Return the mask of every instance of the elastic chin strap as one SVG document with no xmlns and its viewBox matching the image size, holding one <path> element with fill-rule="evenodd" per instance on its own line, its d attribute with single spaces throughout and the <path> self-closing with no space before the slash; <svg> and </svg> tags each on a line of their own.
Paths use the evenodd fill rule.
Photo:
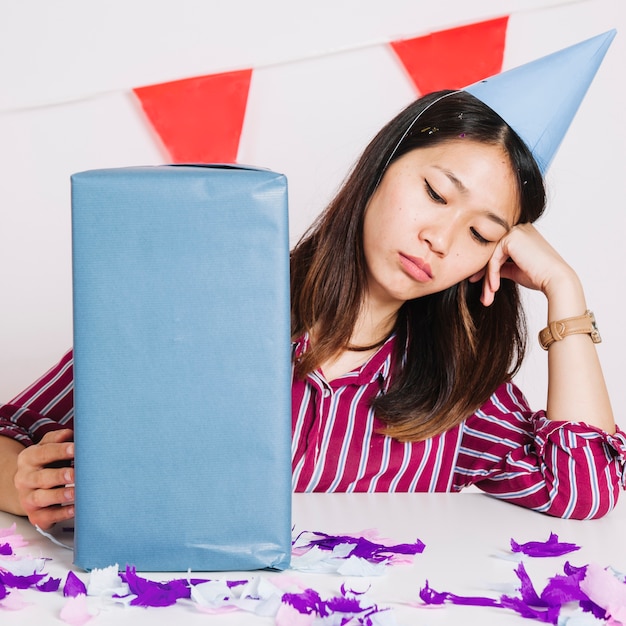
<svg viewBox="0 0 626 626">
<path fill-rule="evenodd" d="M 433 106 L 442 100 L 452 95 L 461 93 L 461 90 L 457 90 L 442 95 L 426 106 L 416 115 L 397 142 L 387 160 L 377 181 L 375 189 L 377 188 L 390 163 L 395 155 L 398 149 L 404 140 L 411 131 L 421 116 Z"/>
</svg>

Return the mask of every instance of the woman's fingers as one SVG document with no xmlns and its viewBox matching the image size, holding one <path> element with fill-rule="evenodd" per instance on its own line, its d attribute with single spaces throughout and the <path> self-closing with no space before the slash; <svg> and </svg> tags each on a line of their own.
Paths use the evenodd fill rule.
<svg viewBox="0 0 626 626">
<path fill-rule="evenodd" d="M 73 432 L 66 429 L 47 433 L 38 444 L 26 448 L 19 454 L 14 482 L 21 504 L 31 523 L 45 529 L 50 527 L 56 523 L 73 517 L 74 513 L 74 470 L 70 463 L 74 457 L 74 445 L 72 441 Z"/>
</svg>

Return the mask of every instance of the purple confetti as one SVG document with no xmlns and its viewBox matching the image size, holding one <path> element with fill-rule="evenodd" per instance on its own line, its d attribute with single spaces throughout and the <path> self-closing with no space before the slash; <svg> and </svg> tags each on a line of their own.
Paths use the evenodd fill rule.
<svg viewBox="0 0 626 626">
<path fill-rule="evenodd" d="M 373 623 L 371 616 L 389 609 L 379 609 L 377 605 L 362 606 L 361 602 L 353 596 L 353 592 L 349 593 L 342 587 L 342 595 L 333 597 L 324 601 L 316 590 L 307 589 L 300 593 L 287 593 L 282 595 L 282 603 L 292 607 L 299 613 L 305 615 L 310 615 L 321 618 L 328 617 L 338 613 L 342 624 L 361 624 L 365 625 Z"/>
<path fill-rule="evenodd" d="M 369 590 L 371 586 L 368 586 L 367 590 L 359 591 L 352 589 L 350 589 L 346 587 L 345 583 L 342 583 L 341 588 L 340 586 L 340 591 L 343 596 L 348 596 L 346 595 L 350 594 L 354 596 L 362 595 L 366 594 Z"/>
<path fill-rule="evenodd" d="M 590 613 L 596 618 L 602 620 L 607 619 L 607 615 L 605 609 L 599 606 L 591 600 L 584 600 L 580 602 L 580 608 L 585 612 Z"/>
<path fill-rule="evenodd" d="M 80 595 L 87 595 L 87 590 L 85 584 L 71 571 L 69 571 L 64 585 L 63 592 L 64 597 L 76 597 Z"/>
<path fill-rule="evenodd" d="M 586 568 L 568 568 L 568 562 L 564 568 L 565 574 L 552 577 L 542 592 L 541 597 L 547 606 L 558 606 L 570 602 L 590 601 L 588 597 L 580 588 L 580 583 L 585 576 Z"/>
<path fill-rule="evenodd" d="M 421 599 L 425 604 L 434 605 L 440 605 L 444 604 L 448 596 L 448 592 L 438 592 L 433 589 L 429 586 L 428 580 L 426 580 L 424 587 L 420 589 L 419 595 Z"/>
<path fill-rule="evenodd" d="M 579 601 L 580 607 L 584 612 L 589 612 L 593 614 L 593 616 L 599 619 L 606 619 L 606 613 L 604 609 L 589 599 L 585 593 L 579 588 L 580 582 L 585 578 L 587 571 L 587 566 L 576 567 L 567 562 L 564 564 L 564 575 L 574 580 L 579 589 L 581 596 Z M 545 589 L 543 593 L 547 593 Z"/>
<path fill-rule="evenodd" d="M 236 580 L 234 581 L 226 581 L 226 584 L 229 589 L 232 589 L 239 586 L 243 586 L 249 583 L 249 580 Z M 211 582 L 208 580 L 206 580 L 202 582 Z M 198 584 L 196 583 L 191 583 L 194 584 Z"/>
<path fill-rule="evenodd" d="M 322 550 L 331 551 L 336 547 L 340 545 L 347 544 L 354 546 L 346 558 L 354 556 L 364 559 L 372 563 L 379 563 L 388 560 L 393 554 L 412 555 L 423 553 L 426 545 L 418 539 L 414 544 L 399 544 L 387 546 L 379 543 L 375 543 L 363 537 L 357 537 L 346 535 L 340 535 L 336 536 L 320 532 L 311 532 L 311 534 L 319 538 L 313 539 L 302 547 L 309 548 L 317 547 Z"/>
<path fill-rule="evenodd" d="M 419 593 L 421 599 L 425 604 L 434 605 L 441 605 L 445 603 L 468 605 L 489 606 L 512 610 L 523 617 L 550 624 L 558 624 L 559 616 L 562 606 L 576 603 L 585 612 L 591 612 L 598 620 L 606 619 L 606 613 L 602 608 L 590 600 L 580 587 L 581 581 L 585 578 L 587 566 L 577 567 L 566 562 L 563 568 L 563 575 L 558 574 L 550 578 L 542 592 L 538 594 L 522 563 L 514 570 L 521 583 L 519 590 L 521 597 L 512 597 L 503 595 L 497 600 L 489 598 L 459 596 L 448 592 L 438 592 L 429 587 L 428 580 Z"/>
<path fill-rule="evenodd" d="M 191 590 L 187 581 L 183 579 L 175 579 L 165 582 L 155 582 L 136 575 L 136 568 L 127 566 L 125 573 L 121 574 L 123 579 L 129 586 L 130 592 L 137 596 L 129 603 L 134 606 L 155 607 L 163 607 L 170 606 L 176 603 L 178 599 L 187 599 L 191 597 Z"/>
<path fill-rule="evenodd" d="M 211 579 L 189 579 L 189 584 L 193 586 L 209 582 L 211 582 Z M 230 587 L 242 584 L 245 584 L 249 581 L 233 581 L 232 584 L 229 580 L 227 583 L 229 587 Z"/>
<path fill-rule="evenodd" d="M 491 607 L 512 611 L 523 617 L 549 624 L 558 624 L 561 608 L 566 605 L 576 605 L 599 620 L 607 620 L 608 616 L 604 609 L 593 602 L 580 586 L 587 573 L 587 566 L 577 567 L 565 562 L 562 573 L 549 578 L 543 590 L 538 592 L 521 561 L 514 570 L 520 582 L 518 597 L 502 596 L 496 598 L 457 595 L 446 591 L 440 592 L 432 589 L 427 581 L 419 593 L 422 603 L 429 605 L 453 604 L 457 605 Z M 311 620 L 329 618 L 335 624 L 368 626 L 377 623 L 375 613 L 388 612 L 365 598 L 366 591 L 353 591 L 342 584 L 340 595 L 324 599 L 313 588 L 297 593 L 285 593 L 281 596 L 282 608 L 302 615 Z M 294 550 L 309 550 L 314 547 L 324 551 L 333 552 L 335 548 L 343 546 L 348 558 L 352 556 L 377 564 L 392 561 L 395 555 L 415 555 L 424 551 L 425 545 L 419 540 L 412 544 L 385 545 L 372 533 L 366 533 L 368 537 L 344 535 L 335 536 L 320 532 L 304 533 L 300 535 L 303 542 Z M 175 579 L 163 582 L 155 582 L 138 576 L 134 567 L 128 567 L 120 576 L 128 585 L 132 596 L 131 605 L 147 607 L 167 607 L 182 599 L 191 599 L 191 587 L 210 581 L 210 579 Z M 52 578 L 46 573 L 19 576 L 0 568 L 0 601 L 13 598 L 9 590 L 33 588 L 42 592 L 57 592 L 63 579 Z M 548 541 L 518 544 L 511 538 L 511 550 L 533 557 L 560 556 L 581 549 L 573 543 L 559 542 L 557 534 L 551 533 Z M 67 575 L 63 589 L 63 596 L 74 598 L 87 594 L 86 586 L 71 570 Z M 14 555 L 11 543 L 0 543 L 0 555 Z M 247 580 L 225 581 L 226 586 L 231 589 L 247 584 Z"/>
<path fill-rule="evenodd" d="M 533 584 L 528 575 L 523 564 L 521 562 L 515 570 L 516 574 L 520 580 L 521 584 L 520 591 L 522 597 L 522 601 L 528 605 L 547 607 L 546 603 L 540 598 L 535 589 Z"/>
<path fill-rule="evenodd" d="M 325 606 L 318 592 L 312 589 L 307 589 L 300 593 L 287 593 L 282 595 L 282 602 L 291 606 L 300 613 L 309 615 L 314 613 L 323 618 L 329 614 L 326 611 Z"/>
<path fill-rule="evenodd" d="M 19 589 L 27 589 L 30 587 L 34 586 L 47 576 L 45 574 L 34 574 L 27 576 L 21 576 L 15 575 L 8 571 L 0 570 L 0 583 L 7 587 Z"/>
<path fill-rule="evenodd" d="M 359 613 L 363 610 L 358 599 L 341 596 L 336 596 L 329 599 L 326 604 L 330 612 L 351 613 Z"/>
<path fill-rule="evenodd" d="M 535 557 L 546 557 L 561 556 L 580 549 L 580 547 L 572 543 L 559 542 L 558 537 L 555 533 L 551 533 L 549 539 L 545 542 L 532 541 L 523 544 L 519 544 L 512 539 L 510 540 L 512 552 L 520 552 L 528 556 Z"/>
<path fill-rule="evenodd" d="M 557 624 L 561 603 L 555 604 L 549 604 L 543 596 L 538 595 L 532 582 L 525 569 L 523 562 L 514 570 L 521 583 L 520 590 L 521 598 L 515 598 L 504 595 L 500 598 L 501 607 L 510 609 L 525 617 L 548 623 Z"/>
<path fill-rule="evenodd" d="M 61 578 L 53 578 L 51 577 L 46 580 L 36 585 L 37 590 L 44 592 L 54 592 L 58 591 L 61 582 Z"/>
<path fill-rule="evenodd" d="M 437 592 L 430 587 L 427 580 L 424 586 L 419 593 L 420 597 L 425 604 L 441 605 L 446 602 L 457 605 L 497 607 L 501 606 L 498 600 L 492 598 L 476 596 L 461 596 L 446 592 Z"/>
<path fill-rule="evenodd" d="M 556 625 L 558 622 L 560 607 L 550 607 L 546 609 L 537 609 L 530 606 L 521 599 L 502 596 L 500 600 L 502 607 L 510 609 L 518 613 L 523 617 L 533 619 L 539 621 Z"/>
</svg>

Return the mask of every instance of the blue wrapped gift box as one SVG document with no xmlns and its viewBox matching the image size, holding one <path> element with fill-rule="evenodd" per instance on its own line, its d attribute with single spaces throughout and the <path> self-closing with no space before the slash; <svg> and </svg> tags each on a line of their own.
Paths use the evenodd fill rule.
<svg viewBox="0 0 626 626">
<path fill-rule="evenodd" d="M 72 191 L 76 481 L 75 564 L 86 570 L 117 564 L 135 566 L 138 571 L 222 571 L 288 567 L 291 549 L 291 470 L 289 254 L 286 177 L 268 170 L 235 166 L 178 166 L 174 165 L 95 170 L 72 175 Z"/>
</svg>

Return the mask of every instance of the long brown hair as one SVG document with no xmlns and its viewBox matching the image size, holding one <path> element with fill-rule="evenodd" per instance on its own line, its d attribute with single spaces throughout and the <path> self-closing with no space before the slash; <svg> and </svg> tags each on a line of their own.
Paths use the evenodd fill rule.
<svg viewBox="0 0 626 626">
<path fill-rule="evenodd" d="M 296 337 L 315 327 L 315 342 L 296 364 L 296 375 L 302 377 L 346 346 L 350 339 L 367 287 L 363 242 L 363 221 L 367 204 L 388 166 L 409 151 L 464 137 L 470 140 L 502 146 L 509 156 L 512 168 L 516 174 L 521 223 L 534 221 L 542 214 L 545 204 L 545 191 L 541 174 L 531 153 L 516 133 L 492 110 L 467 92 L 435 92 L 411 104 L 386 125 L 368 145 L 336 196 L 291 252 L 291 289 L 292 335 Z M 402 440 L 421 440 L 446 431 L 470 415 L 483 404 L 500 384 L 514 375 L 520 367 L 526 346 L 526 326 L 517 284 L 504 279 L 493 304 L 485 308 L 480 302 L 481 284 L 466 280 L 441 292 L 405 302 L 399 311 L 395 325 L 396 341 L 391 384 L 387 392 L 374 399 L 375 414 L 386 424 L 385 433 Z"/>
</svg>

